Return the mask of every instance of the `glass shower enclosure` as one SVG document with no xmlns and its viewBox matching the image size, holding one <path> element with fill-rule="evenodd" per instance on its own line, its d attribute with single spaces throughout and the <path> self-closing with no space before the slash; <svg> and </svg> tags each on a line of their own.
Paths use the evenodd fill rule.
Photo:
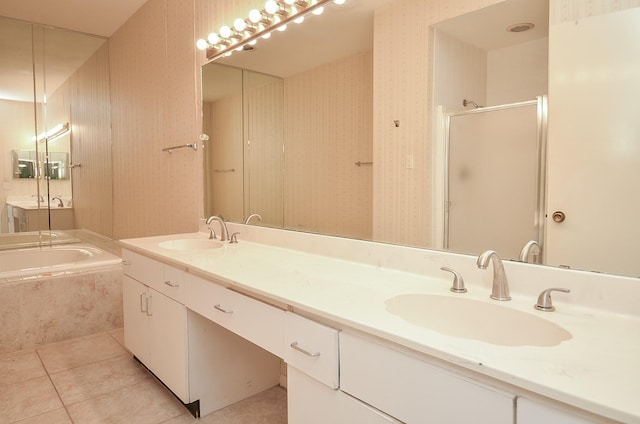
<svg viewBox="0 0 640 424">
<path fill-rule="evenodd" d="M 445 114 L 445 149 L 446 161 L 444 197 L 444 249 L 475 255 L 489 249 L 495 250 L 502 258 L 516 259 L 527 242 L 534 239 L 542 250 L 544 243 L 545 156 L 546 146 L 546 96 L 540 96 L 535 100 L 480 108 Z M 530 262 L 541 262 L 541 253 L 531 257 Z"/>
</svg>

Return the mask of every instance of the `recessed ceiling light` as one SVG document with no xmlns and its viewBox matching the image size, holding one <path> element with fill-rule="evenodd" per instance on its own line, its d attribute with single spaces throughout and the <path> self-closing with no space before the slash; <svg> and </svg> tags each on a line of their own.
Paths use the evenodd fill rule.
<svg viewBox="0 0 640 424">
<path fill-rule="evenodd" d="M 533 23 L 517 23 L 507 27 L 507 31 L 515 33 L 523 32 L 527 31 L 531 29 L 535 26 Z"/>
</svg>

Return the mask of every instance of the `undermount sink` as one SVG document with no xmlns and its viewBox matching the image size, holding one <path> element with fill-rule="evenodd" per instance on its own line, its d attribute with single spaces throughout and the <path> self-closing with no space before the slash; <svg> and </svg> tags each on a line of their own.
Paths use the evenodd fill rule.
<svg viewBox="0 0 640 424">
<path fill-rule="evenodd" d="M 203 239 L 190 238 L 181 239 L 169 240 L 159 243 L 159 247 L 166 249 L 173 250 L 184 251 L 199 250 L 216 249 L 222 247 L 223 243 L 217 240 Z"/>
<path fill-rule="evenodd" d="M 546 347 L 555 346 L 566 340 L 572 339 L 572 335 L 563 328 L 556 324 L 533 314 L 516 310 L 494 303 L 458 297 L 423 294 L 404 294 L 389 299 L 385 302 L 388 311 L 408 322 L 447 335 L 478 340 L 497 345 L 512 346 L 542 346 Z"/>
</svg>

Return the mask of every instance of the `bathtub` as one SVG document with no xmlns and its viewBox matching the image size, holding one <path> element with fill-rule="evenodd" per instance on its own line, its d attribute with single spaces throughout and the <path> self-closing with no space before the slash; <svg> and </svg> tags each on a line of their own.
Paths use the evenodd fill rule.
<svg viewBox="0 0 640 424">
<path fill-rule="evenodd" d="M 122 328 L 122 263 L 121 258 L 89 244 L 71 244 L 0 251 L 0 323 L 0 354 L 36 347 L 45 344 L 116 329 Z"/>
<path fill-rule="evenodd" d="M 25 277 L 34 277 L 57 275 L 63 273 L 81 272 L 87 270 L 115 266 L 121 264 L 121 258 L 87 244 L 75 244 L 71 245 L 62 245 L 38 247 L 14 250 L 0 251 L 0 279 L 11 279 Z"/>
<path fill-rule="evenodd" d="M 18 249 L 43 245 L 52 245 L 74 243 L 80 242 L 80 240 L 62 231 L 55 231 L 39 232 L 25 232 L 2 234 L 0 236 L 0 250 Z"/>
</svg>

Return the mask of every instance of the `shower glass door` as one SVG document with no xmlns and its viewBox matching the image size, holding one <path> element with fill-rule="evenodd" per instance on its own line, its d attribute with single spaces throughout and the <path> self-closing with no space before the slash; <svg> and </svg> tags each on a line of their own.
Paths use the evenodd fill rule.
<svg viewBox="0 0 640 424">
<path fill-rule="evenodd" d="M 538 101 L 534 101 L 482 108 L 471 111 L 448 114 L 447 119 L 447 144 L 448 168 L 445 195 L 445 249 L 476 255 L 487 249 L 495 250 L 501 257 L 516 259 L 527 241 L 536 240 L 542 248 L 541 216 L 543 197 L 544 122 L 542 118 L 544 97 L 540 97 Z"/>
</svg>

